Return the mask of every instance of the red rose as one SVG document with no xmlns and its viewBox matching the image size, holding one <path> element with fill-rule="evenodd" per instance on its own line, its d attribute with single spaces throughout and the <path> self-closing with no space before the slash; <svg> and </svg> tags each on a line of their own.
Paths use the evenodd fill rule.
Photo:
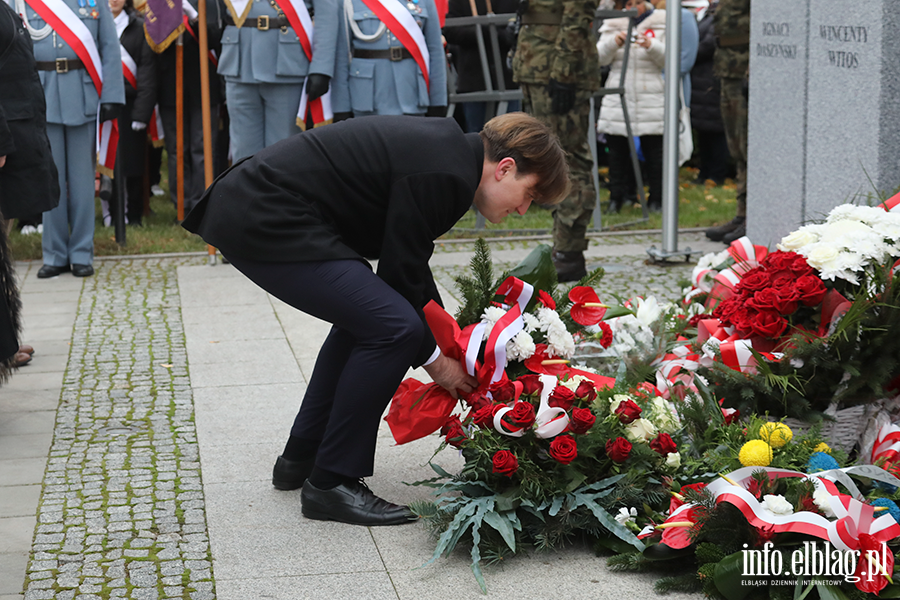
<svg viewBox="0 0 900 600">
<path fill-rule="evenodd" d="M 535 421 L 536 415 L 534 406 L 528 402 L 516 402 L 510 412 L 505 414 L 507 415 L 511 422 L 523 428 L 529 428 Z"/>
<path fill-rule="evenodd" d="M 827 291 L 824 284 L 821 279 L 813 275 L 806 275 L 797 279 L 795 286 L 800 302 L 806 306 L 810 307 L 815 306 L 821 303 Z"/>
<path fill-rule="evenodd" d="M 495 406 L 491 404 L 487 404 L 472 413 L 473 421 L 476 425 L 482 428 L 488 429 L 493 426 L 493 418 Z M 495 405 L 498 406 L 504 406 L 502 405 Z"/>
<path fill-rule="evenodd" d="M 649 445 L 651 449 L 663 456 L 677 451 L 677 447 L 671 436 L 667 433 L 660 433 L 655 439 L 650 441 Z"/>
<path fill-rule="evenodd" d="M 776 312 L 768 311 L 760 311 L 750 322 L 750 328 L 754 334 L 771 339 L 777 339 L 784 331 L 787 327 L 788 323 L 783 317 Z"/>
<path fill-rule="evenodd" d="M 441 435 L 445 436 L 445 439 L 448 444 L 458 448 L 467 438 L 458 417 L 454 416 L 446 422 L 440 431 Z"/>
<path fill-rule="evenodd" d="M 540 376 L 537 374 L 529 374 L 518 377 L 516 381 L 523 385 L 522 395 L 532 395 L 538 393 L 542 388 L 542 384 L 540 380 Z"/>
<path fill-rule="evenodd" d="M 777 302 L 777 294 L 773 288 L 768 288 L 754 292 L 753 296 L 748 301 L 748 305 L 760 311 L 767 310 L 776 310 L 775 306 Z"/>
<path fill-rule="evenodd" d="M 791 253 L 793 256 L 793 260 L 789 268 L 797 277 L 800 277 L 813 274 L 814 270 L 808 263 L 805 257 L 796 253 Z"/>
<path fill-rule="evenodd" d="M 621 423 L 626 424 L 630 424 L 640 416 L 642 410 L 636 403 L 629 399 L 621 402 L 616 408 L 615 413 L 618 417 Z"/>
<path fill-rule="evenodd" d="M 622 463 L 626 461 L 632 449 L 632 444 L 622 437 L 618 437 L 614 440 L 608 440 L 606 444 L 606 452 L 610 459 L 617 463 Z"/>
<path fill-rule="evenodd" d="M 570 409 L 575 399 L 575 394 L 567 387 L 561 385 L 557 385 L 549 397 L 549 407 L 560 407 L 567 411 Z"/>
<path fill-rule="evenodd" d="M 586 433 L 594 425 L 596 418 L 590 410 L 585 408 L 574 408 L 570 418 L 569 427 L 573 433 L 580 434 Z"/>
<path fill-rule="evenodd" d="M 688 324 L 689 327 L 697 327 L 700 321 L 705 319 L 709 319 L 710 315 L 704 313 L 700 313 L 693 316 L 689 319 Z"/>
<path fill-rule="evenodd" d="M 507 403 L 511 401 L 515 398 L 515 388 L 512 382 L 507 379 L 503 379 L 491 385 L 488 389 L 492 396 L 495 402 L 503 403 Z"/>
<path fill-rule="evenodd" d="M 510 477 L 518 470 L 518 462 L 514 454 L 506 450 L 498 450 L 493 456 L 492 460 L 494 473 Z"/>
<path fill-rule="evenodd" d="M 613 340 L 613 335 L 611 327 L 605 322 L 601 321 L 598 325 L 598 327 L 602 333 L 602 335 L 599 341 L 600 345 L 605 349 L 609 348 Z"/>
<path fill-rule="evenodd" d="M 750 331 L 758 313 L 757 309 L 747 306 L 740 307 L 729 316 L 731 322 L 739 331 Z"/>
<path fill-rule="evenodd" d="M 538 299 L 542 305 L 552 310 L 556 310 L 556 304 L 552 297 L 548 293 L 543 290 L 538 290 Z"/>
<path fill-rule="evenodd" d="M 478 411 L 482 408 L 491 404 L 491 401 L 481 392 L 474 392 L 466 399 L 466 403 L 472 408 L 473 413 Z"/>
<path fill-rule="evenodd" d="M 762 264 L 768 271 L 775 272 L 789 269 L 794 259 L 794 253 L 779 251 L 774 251 L 776 252 L 769 253 L 762 262 Z"/>
<path fill-rule="evenodd" d="M 760 311 L 769 310 L 773 310 L 783 315 L 789 315 L 797 310 L 796 294 L 793 288 L 782 288 L 782 290 L 777 290 L 773 288 L 767 289 L 755 292 L 748 305 Z"/>
<path fill-rule="evenodd" d="M 771 287 L 776 290 L 780 290 L 786 288 L 791 288 L 795 285 L 796 277 L 789 269 L 784 271 L 781 271 L 772 275 L 770 280 L 771 282 Z"/>
<path fill-rule="evenodd" d="M 588 402 L 593 401 L 597 395 L 596 388 L 592 382 L 586 380 L 581 382 L 574 393 L 576 398 Z"/>
<path fill-rule="evenodd" d="M 549 453 L 552 458 L 563 464 L 570 464 L 577 456 L 577 446 L 573 437 L 569 435 L 559 435 L 550 443 Z"/>
<path fill-rule="evenodd" d="M 758 291 L 770 286 L 770 274 L 763 269 L 758 267 L 748 272 L 741 280 L 738 285 L 739 290 Z"/>
</svg>

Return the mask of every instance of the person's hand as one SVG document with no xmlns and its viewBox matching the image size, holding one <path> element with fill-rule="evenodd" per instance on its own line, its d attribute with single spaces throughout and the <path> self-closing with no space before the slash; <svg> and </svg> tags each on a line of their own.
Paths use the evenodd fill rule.
<svg viewBox="0 0 900 600">
<path fill-rule="evenodd" d="M 333 114 L 333 124 L 341 121 L 347 120 L 353 117 L 352 112 L 337 112 Z"/>
<path fill-rule="evenodd" d="M 472 392 L 477 388 L 478 382 L 474 377 L 468 374 L 459 362 L 442 354 L 440 354 L 435 361 L 430 364 L 423 367 L 435 383 L 439 385 L 449 392 L 452 397 L 458 399 L 459 393 L 468 394 Z"/>
<path fill-rule="evenodd" d="M 147 125 L 148 124 L 136 121 L 132 121 L 131 126 L 134 131 L 140 131 L 146 129 Z"/>
<path fill-rule="evenodd" d="M 447 106 L 430 106 L 427 108 L 426 115 L 428 117 L 446 117 L 447 113 Z"/>
<path fill-rule="evenodd" d="M 5 165 L 6 159 L 6 155 L 2 155 L 4 156 L 0 156 L 0 168 L 1 168 Z"/>
<path fill-rule="evenodd" d="M 99 121 L 104 122 L 111 120 L 116 119 L 121 115 L 123 104 L 103 103 L 100 105 L 99 116 Z"/>
<path fill-rule="evenodd" d="M 548 93 L 551 99 L 551 109 L 556 114 L 565 114 L 572 110 L 575 104 L 576 88 L 575 84 L 567 84 L 561 83 L 551 78 L 548 85 Z"/>
<path fill-rule="evenodd" d="M 651 47 L 652 43 L 651 39 L 644 35 L 639 33 L 636 37 L 636 44 L 641 47 L 645 49 L 649 49 Z"/>
<path fill-rule="evenodd" d="M 623 47 L 626 42 L 627 36 L 626 32 L 622 31 L 616 33 L 614 39 L 616 43 L 619 47 Z"/>
<path fill-rule="evenodd" d="M 306 91 L 310 102 L 324 95 L 328 90 L 330 80 L 330 76 L 317 73 L 307 75 Z"/>
</svg>

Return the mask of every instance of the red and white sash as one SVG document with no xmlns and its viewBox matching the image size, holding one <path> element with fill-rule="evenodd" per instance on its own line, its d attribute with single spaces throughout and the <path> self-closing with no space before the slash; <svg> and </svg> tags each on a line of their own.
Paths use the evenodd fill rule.
<svg viewBox="0 0 900 600">
<path fill-rule="evenodd" d="M 889 212 L 900 212 L 900 192 L 894 196 L 883 202 L 882 205 L 885 210 Z"/>
<path fill-rule="evenodd" d="M 96 44 L 90 32 L 78 16 L 61 0 L 25 0 L 28 4 L 73 50 L 82 62 L 94 84 L 99 98 L 102 94 L 103 80 L 102 64 Z M 118 134 L 118 127 L 115 120 L 98 124 L 96 145 L 98 153 L 98 170 L 110 176 L 114 167 Z"/>
<path fill-rule="evenodd" d="M 410 53 L 420 68 L 425 80 L 426 84 L 430 89 L 429 78 L 429 72 L 430 58 L 426 42 L 422 31 L 405 5 L 397 0 L 362 0 L 367 7 L 374 12 L 377 16 Z"/>
<path fill-rule="evenodd" d="M 183 23 L 186 29 L 191 36 L 199 43 L 199 39 L 197 35 L 191 26 L 189 21 L 189 17 L 186 13 L 183 17 Z M 217 57 L 213 49 L 208 49 L 208 55 L 209 59 L 217 68 L 218 64 Z"/>
<path fill-rule="evenodd" d="M 137 79 L 136 81 L 137 66 L 134 60 L 125 48 L 120 42 L 120 50 L 122 62 L 123 74 L 126 80 L 130 83 L 133 88 L 137 89 Z"/>
<path fill-rule="evenodd" d="M 154 109 L 148 127 L 148 135 L 151 142 L 155 148 L 161 148 L 164 144 L 164 131 L 159 111 L 158 105 L 154 107 Z"/>
<path fill-rule="evenodd" d="M 282 0 L 279 4 L 294 31 L 298 37 L 302 48 L 308 60 L 312 63 L 314 31 L 313 24 L 304 0 Z M 333 115 L 330 99 L 330 90 L 320 97 L 309 103 L 305 84 L 304 85 L 296 119 L 297 125 L 305 131 L 307 115 L 311 115 L 314 127 L 332 123 Z"/>
</svg>

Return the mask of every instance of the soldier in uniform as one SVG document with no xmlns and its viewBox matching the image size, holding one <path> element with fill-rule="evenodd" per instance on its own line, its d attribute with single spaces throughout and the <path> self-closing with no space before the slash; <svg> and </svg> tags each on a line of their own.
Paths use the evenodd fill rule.
<svg viewBox="0 0 900 600">
<path fill-rule="evenodd" d="M 597 52 L 591 31 L 597 0 L 528 0 L 526 11 L 522 14 L 517 49 L 513 59 L 513 75 L 523 91 L 523 110 L 548 124 L 557 135 L 568 158 L 572 188 L 567 198 L 553 210 L 554 224 L 553 232 L 554 246 L 553 259 L 560 281 L 578 280 L 586 274 L 584 251 L 587 247 L 586 232 L 596 198 L 592 174 L 592 159 L 587 139 L 590 98 L 600 86 L 600 72 Z"/>
<path fill-rule="evenodd" d="M 64 32 L 55 30 L 24 0 L 15 0 L 15 10 L 21 15 L 34 43 L 34 54 L 46 100 L 47 130 L 61 191 L 59 205 L 43 214 L 43 265 L 38 273 L 38 278 L 50 278 L 70 270 L 77 278 L 93 275 L 93 240 L 95 220 L 94 197 L 94 183 L 97 121 L 103 122 L 117 118 L 125 102 L 124 85 L 118 36 L 108 4 L 103 0 L 62 0 L 68 8 L 86 29 L 96 47 L 100 63 L 94 66 L 103 76 L 102 95 L 98 94 L 92 79 L 86 75 L 86 66 L 67 40 L 72 38 Z"/>
<path fill-rule="evenodd" d="M 749 73 L 750 7 L 750 0 L 720 0 L 714 16 L 717 47 L 714 56 L 714 74 L 721 79 L 721 113 L 729 150 L 736 164 L 737 209 L 735 218 L 730 222 L 720 226 L 707 229 L 706 236 L 710 239 L 728 244 L 746 235 L 746 194 L 748 117 L 747 98 L 747 88 Z"/>
<path fill-rule="evenodd" d="M 414 115 L 445 116 L 447 106 L 446 59 L 443 49 L 439 17 L 433 0 L 382 0 L 386 2 L 399 2 L 411 15 L 424 36 L 428 58 L 428 82 L 411 52 L 362 0 L 345 0 L 339 33 L 333 90 L 333 105 L 336 121 L 348 116 L 387 115 Z"/>
<path fill-rule="evenodd" d="M 310 102 L 327 92 L 334 68 L 339 12 L 336 0 L 305 0 L 308 11 L 315 19 L 311 63 L 306 56 L 297 33 L 292 27 L 277 0 L 249 0 L 249 8 L 245 2 L 225 0 L 228 7 L 227 26 L 222 37 L 222 53 L 217 72 L 225 78 L 233 157 L 236 161 L 300 131 L 296 121 L 305 79 Z M 241 19 L 241 9 L 247 18 Z"/>
</svg>

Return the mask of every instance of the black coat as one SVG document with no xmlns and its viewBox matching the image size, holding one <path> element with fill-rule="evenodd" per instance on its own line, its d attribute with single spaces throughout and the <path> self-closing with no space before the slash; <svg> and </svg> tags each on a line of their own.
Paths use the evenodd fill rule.
<svg viewBox="0 0 900 600">
<path fill-rule="evenodd" d="M 692 128 L 701 131 L 720 133 L 724 131 L 722 120 L 720 104 L 720 79 L 713 74 L 713 59 L 716 47 L 713 17 L 716 5 L 712 4 L 699 24 L 699 45 L 695 64 L 691 72 L 692 91 L 691 96 L 691 120 Z"/>
<path fill-rule="evenodd" d="M 432 299 L 440 301 L 428 264 L 434 247 L 434 240 L 449 230 L 470 207 L 481 178 L 484 156 L 482 141 L 477 134 L 464 134 L 453 119 L 428 119 L 406 116 L 375 116 L 345 121 L 289 137 L 234 165 L 214 182 L 182 224 L 225 254 L 256 261 L 291 262 L 373 258 L 379 259 L 378 276 L 410 302 L 424 320 L 421 309 Z M 432 342 L 426 355 L 417 357 L 421 365 L 435 347 Z"/>
<path fill-rule="evenodd" d="M 134 131 L 131 125 L 133 121 L 149 125 L 157 97 L 157 66 L 154 54 L 147 42 L 144 34 L 143 19 L 136 11 L 129 11 L 129 23 L 120 37 L 120 42 L 137 65 L 137 89 L 125 77 L 125 90 L 126 102 L 122 115 L 119 119 L 119 129 L 120 133 L 117 159 L 122 161 L 123 172 L 125 176 L 141 176 L 144 171 L 144 158 L 147 141 L 147 129 Z"/>
<path fill-rule="evenodd" d="M 458 75 L 456 93 L 479 91 L 485 90 L 483 74 L 477 40 L 476 30 L 474 26 L 444 28 L 442 32 L 448 43 L 452 46 L 456 56 L 455 62 Z M 502 62 L 506 89 L 517 89 L 518 85 L 513 81 L 511 69 L 506 66 L 506 58 L 512 42 L 512 35 L 504 26 L 497 26 L 500 54 Z M 449 0 L 447 18 L 472 16 L 469 0 Z M 497 81 L 494 67 L 493 48 L 488 27 L 484 26 L 483 31 L 492 83 L 496 91 Z M 519 4 L 518 0 L 492 0 L 492 7 L 495 14 L 515 13 Z M 479 15 L 487 14 L 485 0 L 474 0 Z"/>
<path fill-rule="evenodd" d="M 199 44 L 189 32 L 185 31 L 183 35 L 183 76 L 185 111 L 192 105 L 199 107 L 201 103 Z M 176 43 L 172 42 L 165 51 L 157 55 L 158 79 L 158 101 L 161 106 L 176 107 Z M 207 37 L 209 49 L 218 57 L 221 53 L 221 39 L 225 9 L 221 3 L 216 1 L 207 2 Z M 210 104 L 214 106 L 219 104 L 223 101 L 222 84 L 216 66 L 212 61 L 208 60 L 210 83 Z M 192 21 L 191 26 L 195 34 L 199 35 L 197 23 Z M 189 1 L 196 8 L 196 0 Z"/>
<path fill-rule="evenodd" d="M 32 217 L 58 206 L 60 193 L 57 171 L 54 164 L 46 131 L 46 105 L 42 86 L 35 66 L 32 41 L 18 15 L 4 2 L 0 1 L 0 156 L 7 155 L 6 164 L 0 171 L 0 211 L 7 218 L 23 218 Z"/>
</svg>

